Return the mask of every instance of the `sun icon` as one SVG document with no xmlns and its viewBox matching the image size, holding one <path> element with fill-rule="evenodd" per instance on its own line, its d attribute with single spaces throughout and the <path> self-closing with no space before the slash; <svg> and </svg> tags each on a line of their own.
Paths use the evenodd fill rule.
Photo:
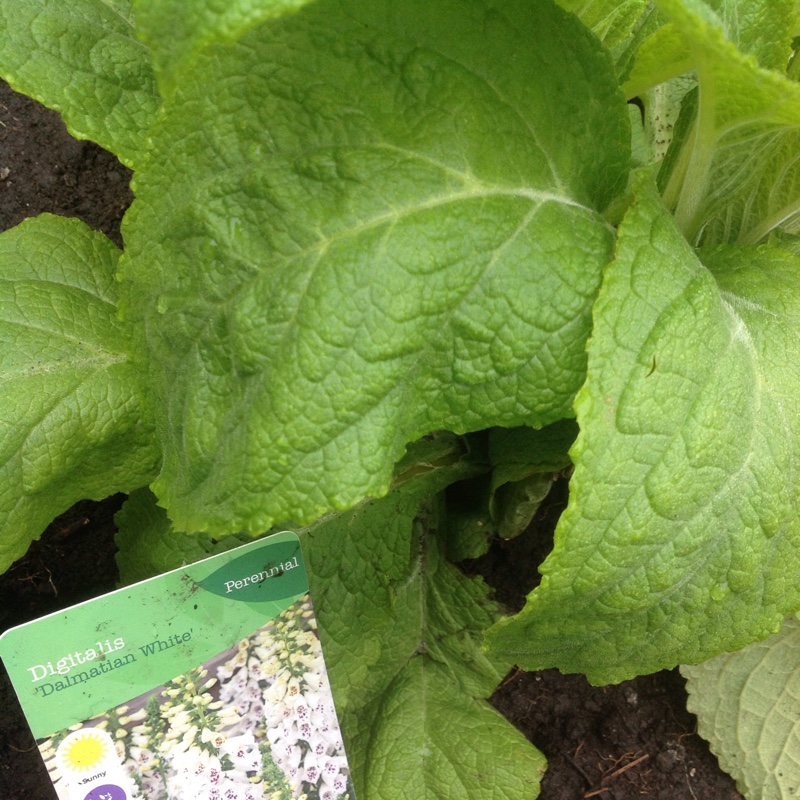
<svg viewBox="0 0 800 800">
<path fill-rule="evenodd" d="M 108 754 L 107 745 L 103 737 L 98 732 L 90 731 L 81 731 L 76 734 L 65 743 L 61 755 L 62 764 L 72 771 L 79 772 L 91 770 L 101 764 Z"/>
</svg>

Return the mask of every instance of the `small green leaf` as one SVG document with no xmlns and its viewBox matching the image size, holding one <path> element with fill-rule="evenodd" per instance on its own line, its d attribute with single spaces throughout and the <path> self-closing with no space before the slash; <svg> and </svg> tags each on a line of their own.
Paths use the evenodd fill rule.
<svg viewBox="0 0 800 800">
<path fill-rule="evenodd" d="M 143 413 L 137 371 L 130 363 L 128 339 L 117 318 L 115 268 L 120 251 L 105 237 L 76 220 L 44 215 L 30 220 L 0 235 L 0 346 L 4 354 L 0 375 L 0 572 L 20 556 L 53 518 L 82 498 L 100 499 L 119 491 L 130 491 L 150 481 L 157 470 L 157 449 L 152 442 L 152 429 Z"/>
<path fill-rule="evenodd" d="M 741 792 L 750 800 L 775 800 L 797 796 L 800 785 L 800 732 L 797 724 L 800 689 L 800 623 L 794 616 L 786 620 L 781 631 L 762 642 L 755 643 L 738 652 L 721 655 L 697 666 L 681 668 L 689 691 L 688 709 L 698 717 L 698 732 L 709 742 L 723 769 L 734 777 Z"/>
<path fill-rule="evenodd" d="M 800 441 L 800 401 L 796 389 L 796 365 L 800 356 L 800 262 L 786 252 L 765 248 L 722 248 L 703 255 L 713 275 L 686 244 L 651 187 L 639 179 L 636 199 L 620 230 L 617 258 L 609 268 L 595 311 L 587 381 L 575 404 L 581 431 L 571 453 L 575 464 L 568 506 L 557 527 L 554 549 L 541 568 L 543 579 L 520 615 L 497 625 L 488 639 L 495 650 L 532 669 L 555 666 L 567 672 L 583 671 L 595 682 L 613 682 L 680 663 L 696 663 L 725 650 L 735 650 L 776 630 L 785 615 L 800 606 L 800 586 L 795 578 L 800 550 L 800 488 L 796 466 Z"/>
<path fill-rule="evenodd" d="M 551 474 L 534 473 L 527 477 L 519 480 L 502 484 L 494 493 L 491 500 L 492 519 L 498 535 L 504 539 L 511 539 L 521 534 L 529 526 L 541 504 L 550 492 L 554 480 Z"/>
<path fill-rule="evenodd" d="M 128 312 L 148 334 L 147 346 L 165 446 L 164 470 L 153 487 L 180 529 L 259 532 L 284 519 L 305 523 L 388 490 L 393 467 L 407 443 L 442 428 L 462 433 L 495 425 L 543 425 L 570 414 L 572 398 L 583 379 L 591 308 L 614 235 L 598 213 L 625 187 L 630 156 L 627 112 L 605 52 L 577 20 L 548 3 L 513 0 L 499 8 L 484 0 L 318 3 L 249 30 L 237 44 L 206 47 L 182 86 L 179 104 L 166 101 L 147 170 L 137 177 L 137 200 L 125 223 Z"/>
<path fill-rule="evenodd" d="M 489 505 L 492 519 L 500 536 L 507 539 L 515 537 L 527 528 L 552 486 L 555 474 L 571 466 L 568 451 L 578 432 L 577 424 L 572 420 L 563 420 L 538 431 L 529 428 L 495 429 L 490 434 L 489 456 L 493 467 Z"/>
<path fill-rule="evenodd" d="M 148 49 L 136 39 L 131 2 L 95 0 L 25 0 L 25 2 L 0 2 L 0 73 L 13 87 L 61 113 L 71 133 L 80 139 L 91 139 L 112 152 L 130 167 L 141 165 L 146 147 L 146 134 L 155 118 L 158 100 Z"/>
<path fill-rule="evenodd" d="M 467 559 L 478 558 L 486 553 L 489 549 L 496 530 L 489 511 L 490 485 L 490 475 L 481 474 L 471 479 L 466 480 L 448 488 L 448 501 L 449 511 L 442 527 L 442 534 L 445 544 L 445 554 L 450 561 L 457 563 Z"/>
<path fill-rule="evenodd" d="M 482 583 L 469 579 L 443 559 L 440 530 L 442 507 L 435 495 L 451 482 L 475 473 L 467 461 L 403 483 L 386 496 L 310 529 L 302 537 L 323 643 L 341 719 L 359 800 L 407 800 L 458 796 L 476 800 L 512 800 L 537 796 L 544 758 L 485 702 L 507 666 L 485 656 L 480 645 L 483 631 L 498 615 Z"/>
<path fill-rule="evenodd" d="M 191 534 L 174 531 L 165 510 L 156 504 L 156 498 L 148 488 L 142 488 L 132 492 L 114 518 L 119 531 L 114 538 L 119 551 L 116 556 L 121 585 L 128 585 L 172 570 L 252 541 L 252 536 L 230 535 L 217 540 L 206 534 Z"/>
<path fill-rule="evenodd" d="M 495 470 L 492 484 L 494 489 L 506 482 L 520 480 L 536 473 L 558 472 L 567 468 L 570 464 L 569 450 L 578 433 L 578 426 L 574 420 L 564 419 L 539 430 L 523 427 L 511 429 L 495 428 L 489 434 L 489 459 Z"/>
</svg>

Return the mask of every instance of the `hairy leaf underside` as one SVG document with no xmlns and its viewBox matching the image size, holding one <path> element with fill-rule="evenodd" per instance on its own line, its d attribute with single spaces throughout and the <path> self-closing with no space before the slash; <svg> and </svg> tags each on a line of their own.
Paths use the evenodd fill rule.
<svg viewBox="0 0 800 800">
<path fill-rule="evenodd" d="M 709 742 L 723 769 L 736 779 L 738 788 L 750 800 L 791 797 L 800 785 L 800 739 L 796 722 L 797 697 L 800 690 L 800 624 L 796 617 L 789 617 L 779 632 L 762 642 L 757 642 L 736 653 L 724 653 L 696 667 L 682 667 L 681 672 L 687 679 L 688 709 L 698 716 L 698 731 Z"/>
</svg>

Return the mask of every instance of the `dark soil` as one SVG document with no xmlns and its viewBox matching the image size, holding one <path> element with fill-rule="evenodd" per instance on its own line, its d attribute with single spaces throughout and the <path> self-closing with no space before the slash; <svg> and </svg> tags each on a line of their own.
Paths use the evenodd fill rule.
<svg viewBox="0 0 800 800">
<path fill-rule="evenodd" d="M 550 670 L 538 673 L 511 672 L 491 700 L 547 757 L 549 766 L 543 782 L 541 800 L 575 800 L 595 797 L 604 800 L 742 800 L 731 779 L 720 770 L 706 743 L 695 733 L 696 719 L 686 711 L 684 682 L 676 670 L 643 677 L 613 687 L 594 688 L 581 676 L 565 676 Z M 79 217 L 120 244 L 119 221 L 132 196 L 128 187 L 129 172 L 100 147 L 70 138 L 57 115 L 0 85 L 0 231 L 13 226 L 25 217 L 47 212 Z M 100 503 L 82 502 L 54 522 L 39 542 L 0 579 L 0 631 L 116 588 L 116 574 L 113 515 L 124 498 L 116 497 Z M 0 672 L 0 800 L 54 800 L 55 795 L 4 671 Z M 558 485 L 527 533 L 471 565 L 495 587 L 499 599 L 514 609 L 521 606 L 533 568 L 549 550 L 554 522 L 564 503 L 565 488 Z"/>
</svg>

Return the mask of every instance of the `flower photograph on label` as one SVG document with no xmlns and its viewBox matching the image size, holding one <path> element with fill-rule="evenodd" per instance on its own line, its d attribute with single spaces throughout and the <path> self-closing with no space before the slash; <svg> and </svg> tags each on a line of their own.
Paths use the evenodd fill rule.
<svg viewBox="0 0 800 800">
<path fill-rule="evenodd" d="M 305 596 L 265 625 L 221 654 L 137 698 L 100 716 L 39 741 L 39 746 L 61 800 L 77 798 L 64 766 L 65 756 L 80 764 L 94 754 L 85 742 L 111 742 L 131 786 L 131 800 L 180 800 L 187 797 L 210 800 L 355 800 L 352 785 L 309 596 Z"/>
</svg>

